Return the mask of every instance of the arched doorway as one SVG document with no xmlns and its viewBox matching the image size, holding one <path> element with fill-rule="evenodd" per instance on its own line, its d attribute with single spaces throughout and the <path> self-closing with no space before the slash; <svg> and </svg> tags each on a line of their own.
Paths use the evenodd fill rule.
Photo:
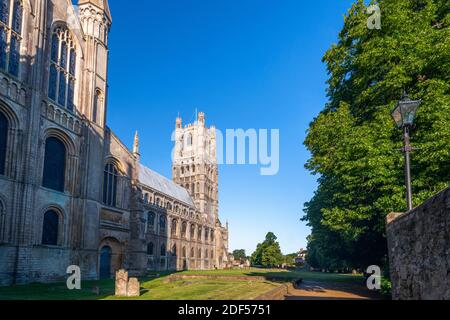
<svg viewBox="0 0 450 320">
<path fill-rule="evenodd" d="M 110 279 L 111 277 L 111 261 L 112 251 L 111 247 L 107 246 L 103 246 L 101 250 L 100 257 L 100 279 Z"/>
</svg>

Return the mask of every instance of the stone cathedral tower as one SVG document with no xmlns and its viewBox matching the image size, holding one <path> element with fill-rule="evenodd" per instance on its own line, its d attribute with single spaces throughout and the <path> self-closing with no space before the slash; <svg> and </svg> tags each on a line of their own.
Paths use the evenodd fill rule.
<svg viewBox="0 0 450 320">
<path fill-rule="evenodd" d="M 182 118 L 177 118 L 176 122 L 175 141 L 175 145 L 173 161 L 173 178 L 174 182 L 186 188 L 203 216 L 210 222 L 214 224 L 218 221 L 218 169 L 216 151 L 216 131 L 214 126 L 207 128 L 205 120 L 205 114 L 199 111 L 197 120 L 193 124 L 189 124 L 183 127 Z"/>
<path fill-rule="evenodd" d="M 82 112 L 88 117 L 91 122 L 96 124 L 102 128 L 105 128 L 106 110 L 106 100 L 108 84 L 107 85 L 108 48 L 108 37 L 112 21 L 109 5 L 107 0 L 78 0 L 79 10 L 79 18 L 85 36 L 86 44 L 86 60 L 87 80 L 85 83 L 84 92 L 86 92 L 84 100 L 82 104 L 83 108 Z"/>
</svg>

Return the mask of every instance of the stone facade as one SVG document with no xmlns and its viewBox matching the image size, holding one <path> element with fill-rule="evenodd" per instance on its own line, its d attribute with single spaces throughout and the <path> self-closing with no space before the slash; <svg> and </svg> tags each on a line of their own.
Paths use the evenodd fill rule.
<svg viewBox="0 0 450 320">
<path fill-rule="evenodd" d="M 185 181 L 175 173 L 174 182 L 155 173 L 140 162 L 138 138 L 136 134 L 134 149 L 130 151 L 106 124 L 108 85 L 108 37 L 112 19 L 107 0 L 78 0 L 78 11 L 69 0 L 9 0 L 9 20 L 0 21 L 0 32 L 7 32 L 7 42 L 0 61 L 0 285 L 20 284 L 62 280 L 69 265 L 81 266 L 83 279 L 97 279 L 102 276 L 111 278 L 119 268 L 129 270 L 130 275 L 140 275 L 149 270 L 222 268 L 227 264 L 228 228 L 222 226 L 218 218 L 217 166 L 211 164 L 213 155 L 205 159 L 192 150 L 199 172 L 192 181 L 203 186 L 194 193 L 185 189 Z M 50 138 L 63 146 L 64 154 L 62 164 L 47 161 Z M 63 177 L 61 189 L 48 187 L 45 181 L 59 175 L 57 170 L 62 170 Z M 199 115 L 204 119 L 189 126 L 198 128 L 198 132 L 213 132 L 205 126 L 204 115 Z M 174 160 L 174 173 L 181 164 Z M 215 149 L 214 143 L 209 137 L 210 148 Z M 48 216 L 49 211 L 55 216 L 52 221 Z M 176 149 L 182 141 L 177 140 Z"/>
<path fill-rule="evenodd" d="M 443 191 L 427 201 L 422 205 L 409 212 L 402 214 L 389 214 L 387 221 L 387 234 L 393 292 L 393 299 L 398 300 L 450 300 L 450 187 Z"/>
</svg>

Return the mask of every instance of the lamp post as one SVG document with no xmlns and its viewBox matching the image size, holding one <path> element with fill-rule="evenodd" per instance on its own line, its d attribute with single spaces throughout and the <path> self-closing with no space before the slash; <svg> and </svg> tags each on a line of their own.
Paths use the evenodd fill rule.
<svg viewBox="0 0 450 320">
<path fill-rule="evenodd" d="M 410 158 L 410 154 L 412 150 L 410 142 L 410 129 L 413 124 L 414 119 L 417 111 L 423 100 L 411 100 L 405 91 L 401 99 L 398 103 L 396 107 L 392 112 L 392 116 L 397 125 L 398 128 L 403 130 L 404 140 L 404 146 L 403 150 L 405 157 L 405 173 L 406 191 L 407 205 L 409 211 L 413 209 L 411 179 Z"/>
</svg>

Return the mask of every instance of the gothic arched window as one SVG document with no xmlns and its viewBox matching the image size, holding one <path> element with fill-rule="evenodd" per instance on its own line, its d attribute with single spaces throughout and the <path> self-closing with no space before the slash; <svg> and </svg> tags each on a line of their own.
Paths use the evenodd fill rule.
<svg viewBox="0 0 450 320">
<path fill-rule="evenodd" d="M 195 249 L 193 248 L 191 248 L 191 258 L 195 258 Z"/>
<path fill-rule="evenodd" d="M 198 258 L 201 259 L 202 255 L 202 251 L 200 247 L 198 250 Z"/>
<path fill-rule="evenodd" d="M 160 250 L 160 256 L 165 257 L 167 255 L 166 246 L 165 244 L 162 244 Z"/>
<path fill-rule="evenodd" d="M 173 219 L 172 221 L 171 230 L 171 234 L 172 236 L 176 236 L 177 234 L 177 224 L 178 224 L 176 219 Z"/>
<path fill-rule="evenodd" d="M 176 244 L 174 244 L 171 251 L 172 256 L 176 257 L 177 255 L 177 248 Z"/>
<path fill-rule="evenodd" d="M 23 9 L 23 5 L 21 0 L 1 0 L 0 5 L 0 69 L 7 71 L 18 78 L 19 73 L 20 55 L 20 50 L 22 38 L 21 35 L 22 31 Z"/>
<path fill-rule="evenodd" d="M 201 241 L 202 237 L 202 227 L 200 226 L 199 225 L 197 233 L 197 237 L 198 241 Z"/>
<path fill-rule="evenodd" d="M 151 255 L 150 256 L 154 255 L 154 246 L 153 242 L 150 242 L 147 246 L 147 255 Z"/>
<path fill-rule="evenodd" d="M 187 136 L 187 146 L 192 146 L 193 142 L 192 134 L 189 133 Z"/>
<path fill-rule="evenodd" d="M 54 246 L 58 245 L 58 239 L 59 221 L 59 217 L 58 213 L 52 210 L 50 210 L 45 213 L 43 223 L 42 244 L 45 245 L 50 245 Z"/>
<path fill-rule="evenodd" d="M 183 247 L 182 252 L 182 258 L 187 258 L 187 251 L 186 247 Z"/>
<path fill-rule="evenodd" d="M 44 165 L 43 178 L 43 187 L 57 191 L 64 192 L 65 180 L 66 154 L 66 147 L 62 141 L 54 137 L 51 137 L 46 140 L 45 147 Z"/>
<path fill-rule="evenodd" d="M 193 224 L 191 224 L 190 235 L 192 241 L 195 237 L 195 225 Z"/>
<path fill-rule="evenodd" d="M 5 173 L 5 165 L 6 157 L 7 143 L 8 123 L 8 121 L 6 117 L 1 113 L 0 114 L 0 175 L 4 175 Z"/>
<path fill-rule="evenodd" d="M 117 168 L 114 164 L 110 163 L 105 166 L 104 172 L 103 191 L 103 203 L 114 208 L 117 204 L 117 188 L 118 184 L 119 172 Z"/>
<path fill-rule="evenodd" d="M 187 222 L 183 222 L 182 227 L 182 237 L 185 238 L 186 238 L 187 230 Z"/>
<path fill-rule="evenodd" d="M 205 234 L 204 232 L 205 236 L 205 241 L 208 242 L 209 238 L 209 232 L 207 227 L 205 230 Z"/>
<path fill-rule="evenodd" d="M 152 230 L 153 232 L 154 228 L 155 220 L 155 214 L 153 212 L 149 212 L 151 213 L 148 213 L 147 221 L 148 225 L 148 229 Z"/>
<path fill-rule="evenodd" d="M 2 241 L 6 241 L 5 236 L 6 238 L 6 229 L 5 231 L 6 225 L 6 211 L 3 204 L 1 200 L 0 201 L 0 244 Z"/>
<path fill-rule="evenodd" d="M 166 232 L 166 217 L 164 216 L 160 216 L 160 222 L 159 220 L 160 228 L 160 233 L 162 234 Z"/>
<path fill-rule="evenodd" d="M 99 120 L 100 120 L 98 117 L 99 113 L 103 108 L 103 96 L 101 91 L 100 90 L 96 90 L 94 101 L 94 103 L 92 115 L 92 121 L 95 123 L 99 124 Z"/>
<path fill-rule="evenodd" d="M 75 44 L 68 29 L 62 27 L 58 27 L 53 31 L 51 39 L 51 50 L 50 63 L 48 97 L 55 102 L 71 111 L 74 111 L 74 100 L 75 84 L 76 80 L 75 76 L 76 70 L 76 51 Z"/>
</svg>

